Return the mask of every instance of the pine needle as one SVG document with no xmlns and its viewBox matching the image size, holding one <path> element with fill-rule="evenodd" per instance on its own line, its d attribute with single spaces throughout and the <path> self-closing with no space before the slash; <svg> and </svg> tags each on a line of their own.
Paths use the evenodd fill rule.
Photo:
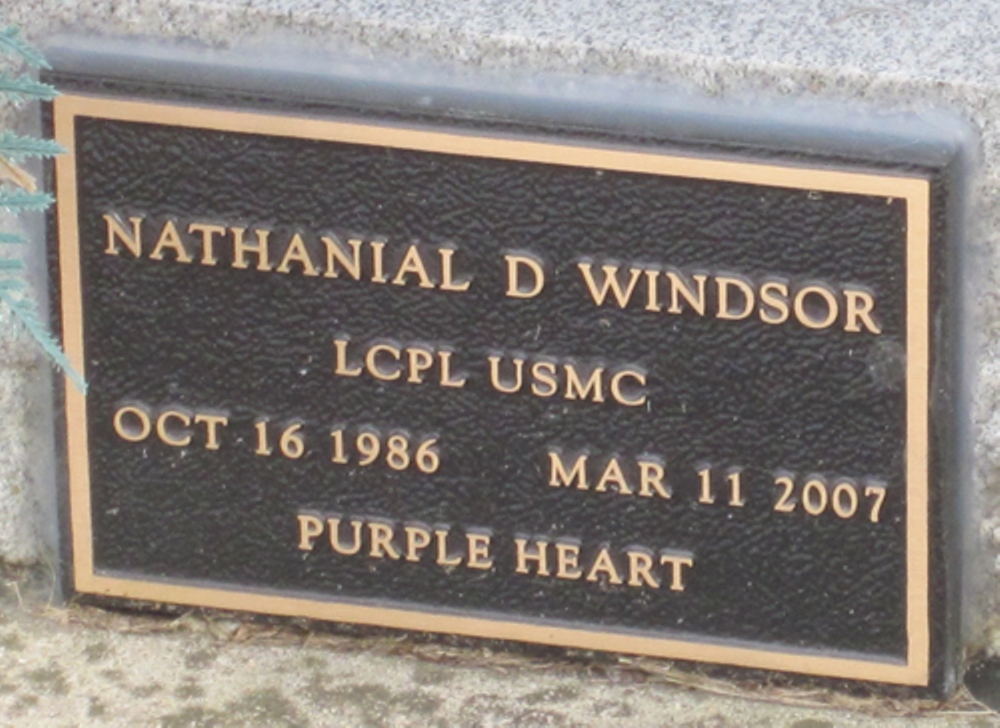
<svg viewBox="0 0 1000 728">
<path fill-rule="evenodd" d="M 44 211 L 54 202 L 54 198 L 48 193 L 29 192 L 21 189 L 0 189 L 0 208 L 11 212 L 34 211 Z"/>
<path fill-rule="evenodd" d="M 35 339 L 55 365 L 59 367 L 81 393 L 86 394 L 87 384 L 81 375 L 75 370 L 62 350 L 59 344 L 50 333 L 46 325 L 39 319 L 34 303 L 31 299 L 25 299 L 17 298 L 0 288 L 0 300 L 4 301 L 22 324 Z"/>
<path fill-rule="evenodd" d="M 51 68 L 43 56 L 31 45 L 21 37 L 19 29 L 13 26 L 0 28 L 0 50 L 19 57 L 30 66 L 37 68 Z"/>
<path fill-rule="evenodd" d="M 53 157 L 66 151 L 53 140 L 32 138 L 4 130 L 0 135 L 0 178 L 13 183 L 20 188 L 0 187 L 0 210 L 16 214 L 25 211 L 45 211 L 54 201 L 53 195 L 38 191 L 35 178 L 15 163 L 26 157 Z M 23 275 L 25 268 L 23 261 L 16 259 L 0 259 L 0 272 L 13 273 L 15 277 L 0 279 L 0 298 L 31 335 L 53 363 L 60 368 L 81 393 L 86 394 L 87 384 L 83 378 L 73 367 L 44 322 L 39 318 L 36 306 Z M 15 104 L 35 99 L 49 101 L 59 94 L 53 86 L 35 80 L 27 74 L 14 75 L 5 71 L 0 73 L 0 95 Z M 21 36 L 18 27 L 0 27 L 0 55 L 14 56 L 32 68 L 51 68 L 42 55 Z M 27 244 L 26 237 L 15 233 L 0 231 L 0 244 Z"/>
<path fill-rule="evenodd" d="M 26 74 L 18 76 L 13 76 L 3 71 L 0 75 L 0 93 L 6 94 L 13 103 L 20 103 L 32 99 L 50 101 L 58 95 L 56 89 L 50 85 L 36 81 Z"/>
<path fill-rule="evenodd" d="M 0 292 L 7 291 L 21 290 L 27 287 L 26 281 L 19 279 L 14 279 L 4 280 L 0 279 Z"/>
<path fill-rule="evenodd" d="M 0 154 L 12 161 L 17 161 L 29 156 L 40 157 L 50 157 L 65 153 L 64 148 L 54 140 L 34 138 L 29 136 L 23 136 L 9 131 L 0 132 Z"/>
</svg>

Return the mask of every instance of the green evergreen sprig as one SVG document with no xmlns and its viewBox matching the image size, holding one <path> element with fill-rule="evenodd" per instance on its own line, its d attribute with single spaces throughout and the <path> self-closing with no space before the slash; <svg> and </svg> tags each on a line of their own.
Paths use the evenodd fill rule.
<svg viewBox="0 0 1000 728">
<path fill-rule="evenodd" d="M 54 202 L 54 198 L 49 193 L 37 192 L 31 192 L 21 189 L 0 188 L 0 208 L 9 212 L 16 213 L 27 211 L 44 211 Z"/>
<path fill-rule="evenodd" d="M 24 136 L 5 130 L 0 135 L 0 211 L 15 215 L 24 212 L 44 211 L 55 201 L 51 194 L 37 191 L 34 178 L 15 163 L 28 157 L 49 158 L 65 152 L 55 141 Z M 20 257 L 0 258 L 0 299 L 48 356 L 82 393 L 86 394 L 87 384 L 83 377 L 76 371 L 38 312 L 38 307 L 25 277 L 26 266 Z M 26 73 L 0 72 L 0 98 L 18 104 L 36 100 L 51 101 L 59 92 L 52 86 L 35 80 Z M 12 58 L 31 68 L 49 68 L 42 55 L 21 37 L 17 28 L 0 26 L 0 59 L 8 61 Z M 0 245 L 26 246 L 28 242 L 24 235 L 0 230 Z"/>
<path fill-rule="evenodd" d="M 21 37 L 19 29 L 13 26 L 0 28 L 0 51 L 8 56 L 15 56 L 31 67 L 48 69 L 50 66 L 41 54 Z"/>
<path fill-rule="evenodd" d="M 52 157 L 66 152 L 61 146 L 53 140 L 36 138 L 28 136 L 22 136 L 9 131 L 2 131 L 0 135 L 0 155 L 11 161 L 19 161 L 27 157 Z"/>
<path fill-rule="evenodd" d="M 87 383 L 83 378 L 73 367 L 60 346 L 38 314 L 36 305 L 33 299 L 11 295 L 11 288 L 0 284 L 0 298 L 10 309 L 21 323 L 30 333 L 54 363 L 63 370 L 77 388 L 85 395 L 87 388 Z M 11 282 L 24 283 L 14 278 Z"/>
<path fill-rule="evenodd" d="M 0 72 L 0 94 L 6 95 L 7 99 L 17 104 L 32 100 L 52 101 L 58 94 L 57 90 L 51 85 L 36 81 L 27 74 L 15 75 L 5 72 Z"/>
</svg>

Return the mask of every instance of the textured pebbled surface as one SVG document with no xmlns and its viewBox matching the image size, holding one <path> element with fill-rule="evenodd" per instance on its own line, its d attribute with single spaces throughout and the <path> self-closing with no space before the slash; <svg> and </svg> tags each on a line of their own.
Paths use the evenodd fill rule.
<svg viewBox="0 0 1000 728">
<path fill-rule="evenodd" d="M 904 349 L 904 206 L 887 198 L 800 191 L 147 125 L 93 119 L 79 121 L 77 142 L 96 568 L 100 571 L 433 608 L 639 629 L 666 636 L 744 641 L 905 657 L 904 392 L 896 361 Z M 270 227 L 277 244 L 299 230 L 380 237 L 395 251 L 411 241 L 457 247 L 456 267 L 475 276 L 471 292 L 458 294 L 229 268 L 225 244 L 219 268 L 104 255 L 103 212 L 120 214 Z M 860 284 L 877 292 L 882 337 L 665 314 L 592 306 L 574 267 L 583 256 L 763 276 Z M 298 551 L 295 515 L 305 510 L 492 530 L 496 569 L 472 571 Z M 587 549 L 602 543 L 692 551 L 698 560 L 683 594 L 513 575 L 513 535 L 578 537 Z M 488 385 L 484 358 L 496 350 L 642 367 L 649 373 L 648 409 L 499 394 Z M 332 376 L 332 338 L 336 335 L 449 345 L 470 381 L 462 391 Z M 675 495 L 669 502 L 547 487 L 547 447 L 605 455 L 662 454 Z M 331 465 L 326 432 L 339 422 L 436 435 L 441 441 L 442 469 L 433 476 Z M 881 523 L 774 513 L 777 470 L 881 480 L 889 489 Z M 231 420 L 219 452 L 122 443 L 111 429 L 111 414 L 124 401 L 226 411 Z M 312 448 L 300 461 L 253 456 L 253 421 L 259 416 L 304 421 Z M 503 298 L 502 253 L 525 248 L 542 256 L 551 285 L 528 302 Z M 742 465 L 747 504 L 743 509 L 699 505 L 696 470 L 708 463 L 718 470 Z"/>
</svg>

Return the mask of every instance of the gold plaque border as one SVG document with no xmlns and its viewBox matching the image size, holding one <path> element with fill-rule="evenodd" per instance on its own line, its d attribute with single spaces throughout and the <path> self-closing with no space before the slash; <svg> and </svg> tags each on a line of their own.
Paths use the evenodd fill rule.
<svg viewBox="0 0 1000 728">
<path fill-rule="evenodd" d="M 922 177 L 663 154 L 645 149 L 621 149 L 589 144 L 532 141 L 516 138 L 250 112 L 170 103 L 136 101 L 80 95 L 63 95 L 54 101 L 55 137 L 68 151 L 56 160 L 57 217 L 64 348 L 75 369 L 86 375 L 78 227 L 75 119 L 80 116 L 172 126 L 360 144 L 479 157 L 612 170 L 837 193 L 851 193 L 907 200 L 906 264 L 906 467 L 906 613 L 907 659 L 882 660 L 828 650 L 782 649 L 778 646 L 660 638 L 635 630 L 610 631 L 522 621 L 497 615 L 468 616 L 277 595 L 261 591 L 187 585 L 98 573 L 94 568 L 86 400 L 67 378 L 65 384 L 70 526 L 75 590 L 94 595 L 238 610 L 625 653 L 853 679 L 922 686 L 928 685 L 930 650 L 928 500 L 929 305 L 929 255 L 930 213 L 929 181 Z"/>
</svg>

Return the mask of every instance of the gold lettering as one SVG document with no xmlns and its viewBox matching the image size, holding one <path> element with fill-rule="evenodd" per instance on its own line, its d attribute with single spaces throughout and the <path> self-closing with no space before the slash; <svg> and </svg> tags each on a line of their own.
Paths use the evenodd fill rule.
<svg viewBox="0 0 1000 728">
<path fill-rule="evenodd" d="M 247 269 L 249 265 L 246 260 L 246 256 L 250 254 L 258 256 L 256 270 L 264 272 L 272 271 L 268 255 L 270 230 L 257 228 L 254 232 L 257 239 L 257 244 L 244 243 L 244 235 L 247 229 L 239 227 L 231 227 L 230 231 L 233 239 L 234 261 L 232 267 L 239 269 Z"/>
<path fill-rule="evenodd" d="M 846 320 L 845 331 L 852 332 L 860 332 L 859 320 L 863 323 L 864 327 L 873 334 L 882 334 L 881 328 L 874 320 L 871 315 L 875 305 L 875 300 L 873 295 L 866 291 L 857 289 L 845 288 L 844 293 L 846 300 Z"/>
<path fill-rule="evenodd" d="M 349 340 L 338 339 L 334 338 L 335 358 L 335 366 L 334 371 L 335 375 L 344 376 L 352 376 L 350 377 L 360 376 L 362 372 L 362 366 L 355 366 L 353 369 L 348 367 L 347 358 L 347 348 Z"/>
<path fill-rule="evenodd" d="M 660 312 L 662 308 L 659 302 L 658 283 L 660 271 L 653 269 L 646 269 L 644 272 L 647 279 L 647 303 L 645 307 L 645 311 L 656 312 Z"/>
<path fill-rule="evenodd" d="M 583 571 L 578 568 L 579 564 L 579 557 L 580 549 L 579 544 L 567 542 L 556 542 L 555 546 L 557 558 L 557 570 L 555 576 L 562 579 L 573 580 L 580 579 L 583 575 Z"/>
<path fill-rule="evenodd" d="M 300 537 L 298 546 L 299 550 L 308 551 L 312 551 L 314 547 L 314 540 L 322 534 L 324 527 L 323 521 L 319 518 L 315 516 L 307 514 L 298 514 Z"/>
<path fill-rule="evenodd" d="M 117 434 L 123 439 L 129 442 L 140 442 L 146 439 L 149 435 L 152 428 L 152 424 L 146 411 L 139 407 L 135 406 L 125 406 L 117 410 L 113 418 L 113 426 Z M 139 428 L 137 432 L 134 428 L 125 427 L 124 416 L 130 414 L 139 420 Z"/>
<path fill-rule="evenodd" d="M 557 370 L 556 365 L 550 362 L 542 361 L 533 364 L 531 369 L 533 381 L 531 388 L 532 393 L 540 397 L 549 397 L 555 395 L 558 390 L 558 382 L 555 375 Z"/>
<path fill-rule="evenodd" d="M 324 277 L 339 278 L 338 265 L 349 276 L 355 280 L 361 280 L 361 269 L 360 250 L 362 241 L 357 239 L 350 239 L 346 242 L 351 248 L 351 257 L 349 257 L 342 244 L 334 235 L 320 237 L 326 248 L 326 265 Z"/>
<path fill-rule="evenodd" d="M 378 367 L 378 355 L 384 352 L 399 364 L 401 353 L 399 349 L 389 344 L 377 344 L 369 348 L 365 358 L 365 365 L 368 372 L 377 379 L 385 381 L 393 381 L 398 379 L 401 375 L 401 369 L 397 367 L 395 370 L 384 371 Z"/>
<path fill-rule="evenodd" d="M 740 320 L 750 316 L 753 310 L 755 301 L 753 289 L 747 282 L 740 278 L 727 276 L 717 276 L 715 280 L 718 292 L 718 305 L 717 318 L 728 320 Z M 744 298 L 744 307 L 742 311 L 735 312 L 730 309 L 730 289 L 734 287 L 739 290 Z"/>
<path fill-rule="evenodd" d="M 788 305 L 788 287 L 784 282 L 776 281 L 770 281 L 763 284 L 760 289 L 761 307 L 759 313 L 760 318 L 764 323 L 776 325 L 781 324 L 788 320 L 790 313 Z"/>
<path fill-rule="evenodd" d="M 606 492 L 608 484 L 614 484 L 618 493 L 625 495 L 631 495 L 632 491 L 627 484 L 617 459 L 613 457 L 609 460 L 601 477 L 594 489 L 597 492 Z"/>
<path fill-rule="evenodd" d="M 435 287 L 427 273 L 417 245 L 412 243 L 408 248 L 392 282 L 395 285 L 404 286 L 407 282 L 405 276 L 408 274 L 415 274 L 418 279 L 418 284 L 419 288 L 432 289 Z"/>
<path fill-rule="evenodd" d="M 165 444 L 176 447 L 185 447 L 189 445 L 192 439 L 190 432 L 186 430 L 184 435 L 178 439 L 173 438 L 167 430 L 167 421 L 170 419 L 175 419 L 179 421 L 183 427 L 189 427 L 191 423 L 191 418 L 183 412 L 169 410 L 160 414 L 157 420 L 156 427 L 157 433 L 160 438 Z"/>
<path fill-rule="evenodd" d="M 566 388 L 565 399 L 571 400 L 578 399 L 586 399 L 593 389 L 592 401 L 600 403 L 604 401 L 602 383 L 603 367 L 597 367 L 592 370 L 585 386 L 583 384 L 574 366 L 568 363 L 564 365 L 566 376 Z"/>
<path fill-rule="evenodd" d="M 212 415 L 204 413 L 197 413 L 193 420 L 197 424 L 206 424 L 206 441 L 205 448 L 209 450 L 218 450 L 220 446 L 218 438 L 218 426 L 228 426 L 229 422 L 228 417 L 220 415 Z"/>
<path fill-rule="evenodd" d="M 592 582 L 597 582 L 601 573 L 606 574 L 610 584 L 618 585 L 622 584 L 622 579 L 610 555 L 606 546 L 602 546 L 587 575 L 586 580 Z"/>
<path fill-rule="evenodd" d="M 492 386 L 498 391 L 505 393 L 515 393 L 521 389 L 523 382 L 523 371 L 524 359 L 518 358 L 513 358 L 514 370 L 514 384 L 511 386 L 506 386 L 501 382 L 500 371 L 501 356 L 489 356 L 488 360 L 490 364 L 490 375 Z"/>
<path fill-rule="evenodd" d="M 662 481 L 665 476 L 664 468 L 660 463 L 649 460 L 637 460 L 640 474 L 640 484 L 639 495 L 645 497 L 653 497 L 653 489 L 661 497 L 668 500 L 671 496 L 670 492 L 665 488 Z"/>
<path fill-rule="evenodd" d="M 636 380 L 641 387 L 645 387 L 646 383 L 646 377 L 644 373 L 632 370 L 626 369 L 616 373 L 611 379 L 609 388 L 613 399 L 620 404 L 627 406 L 641 406 L 645 404 L 647 400 L 647 396 L 644 390 L 637 396 L 633 398 L 626 398 L 622 392 L 621 385 L 622 379 L 629 378 Z"/>
<path fill-rule="evenodd" d="M 489 553 L 491 538 L 490 534 L 486 533 L 477 533 L 471 532 L 466 534 L 468 546 L 468 553 L 467 568 L 486 570 L 493 566 L 493 560 Z"/>
<path fill-rule="evenodd" d="M 595 305 L 602 306 L 610 290 L 620 308 L 625 308 L 629 302 L 642 272 L 640 268 L 630 268 L 629 273 L 629 279 L 624 291 L 617 277 L 619 269 L 616 265 L 605 264 L 601 268 L 604 278 L 603 283 L 599 288 L 592 273 L 592 264 L 585 262 L 576 264 L 581 273 Z"/>
<path fill-rule="evenodd" d="M 461 557 L 457 556 L 453 557 L 449 557 L 447 543 L 448 529 L 435 529 L 437 557 L 436 562 L 439 566 L 450 567 L 461 565 Z"/>
<path fill-rule="evenodd" d="M 188 233 L 193 234 L 200 233 L 202 238 L 201 245 L 201 265 L 215 266 L 218 262 L 214 254 L 215 235 L 222 236 L 227 232 L 224 226 L 205 223 L 194 222 L 188 225 Z"/>
<path fill-rule="evenodd" d="M 440 290 L 448 291 L 461 292 L 467 291 L 471 284 L 471 279 L 465 281 L 461 283 L 455 283 L 453 273 L 453 263 L 454 249 L 448 248 L 439 248 L 439 253 L 441 265 L 441 277 Z"/>
<path fill-rule="evenodd" d="M 369 245 L 371 249 L 372 255 L 373 272 L 371 278 L 372 282 L 383 284 L 388 282 L 388 279 L 385 277 L 383 268 L 384 264 L 384 251 L 385 243 L 381 241 L 371 241 Z"/>
<path fill-rule="evenodd" d="M 386 524 L 377 522 L 368 522 L 370 543 L 369 556 L 373 558 L 383 558 L 387 556 L 391 559 L 396 560 L 400 559 L 400 554 L 392 543 L 393 531 L 392 527 Z"/>
<path fill-rule="evenodd" d="M 425 528 L 411 525 L 404 528 L 406 535 L 406 560 L 410 562 L 419 562 L 420 559 L 419 552 L 431 544 L 431 533 Z"/>
<path fill-rule="evenodd" d="M 286 252 L 276 270 L 276 272 L 286 274 L 291 273 L 289 263 L 296 262 L 302 265 L 304 275 L 309 276 L 318 276 L 318 272 L 311 258 L 307 248 L 300 234 L 296 233 L 289 242 Z"/>
<path fill-rule="evenodd" d="M 535 546 L 534 551 L 528 551 L 528 540 L 521 538 L 515 538 L 516 552 L 516 573 L 523 574 L 529 574 L 528 561 L 534 561 L 537 567 L 535 572 L 540 576 L 549 576 L 550 574 L 547 565 L 547 551 L 548 541 L 539 539 L 533 542 Z"/>
<path fill-rule="evenodd" d="M 549 485 L 555 487 L 565 486 L 570 487 L 575 480 L 577 489 L 585 490 L 589 488 L 586 475 L 586 465 L 588 456 L 584 454 L 579 455 L 574 462 L 571 470 L 568 472 L 559 452 L 549 451 L 550 465 L 550 476 Z"/>
<path fill-rule="evenodd" d="M 362 548 L 361 532 L 363 525 L 362 521 L 351 520 L 349 523 L 352 529 L 352 533 L 353 543 L 349 546 L 345 546 L 341 543 L 339 534 L 340 526 L 340 518 L 328 518 L 328 524 L 329 538 L 331 547 L 336 553 L 347 556 L 358 554 Z"/>
<path fill-rule="evenodd" d="M 440 384 L 442 387 L 461 388 L 465 386 L 467 378 L 464 374 L 458 377 L 451 374 L 451 362 L 452 352 L 448 351 L 437 351 L 440 364 Z"/>
<path fill-rule="evenodd" d="M 796 317 L 804 326 L 813 329 L 820 329 L 827 328 L 836 321 L 839 312 L 837 299 L 827 287 L 818 284 L 805 287 L 799 290 L 794 299 L 794 309 Z M 811 294 L 815 294 L 822 298 L 826 308 L 826 317 L 819 319 L 814 318 L 806 309 L 805 298 Z"/>
<path fill-rule="evenodd" d="M 126 229 L 117 215 L 103 214 L 102 218 L 106 221 L 107 241 L 106 254 L 119 255 L 119 250 L 116 244 L 116 240 L 120 241 L 136 258 L 141 256 L 141 226 L 144 218 L 136 216 L 128 218 L 132 226 L 131 235 Z"/>
<path fill-rule="evenodd" d="M 174 221 L 168 220 L 164 225 L 157 243 L 149 257 L 154 260 L 163 260 L 163 248 L 169 248 L 173 250 L 175 254 L 175 260 L 180 263 L 191 263 L 192 257 L 187 253 L 181 240 Z"/>
<path fill-rule="evenodd" d="M 683 311 L 679 303 L 682 296 L 687 304 L 701 316 L 705 316 L 705 285 L 708 277 L 703 274 L 695 274 L 691 276 L 697 286 L 697 293 L 693 291 L 690 285 L 679 273 L 672 271 L 666 271 L 665 274 L 671 284 L 671 304 L 667 311 L 672 314 L 679 314 Z"/>
<path fill-rule="evenodd" d="M 628 586 L 640 587 L 645 584 L 653 588 L 660 588 L 660 581 L 650 572 L 655 563 L 652 555 L 644 550 L 634 550 L 630 549 L 626 551 L 629 563 L 629 573 Z"/>
<path fill-rule="evenodd" d="M 672 554 L 668 552 L 661 552 L 660 561 L 661 565 L 669 564 L 671 568 L 671 580 L 670 589 L 673 591 L 684 591 L 685 587 L 682 568 L 684 567 L 693 568 L 693 558 L 689 555 L 684 555 Z"/>
<path fill-rule="evenodd" d="M 523 253 L 519 254 L 504 254 L 507 267 L 507 285 L 506 296 L 516 298 L 531 298 L 537 296 L 542 290 L 545 284 L 545 273 L 539 260 L 530 254 Z M 521 275 L 522 268 L 529 270 L 533 276 L 533 282 L 526 284 L 522 284 Z"/>
<path fill-rule="evenodd" d="M 424 380 L 421 374 L 431 368 L 434 362 L 433 350 L 427 349 L 421 347 L 413 346 L 406 349 L 408 364 L 408 375 L 406 381 L 409 383 L 421 384 Z"/>
</svg>

